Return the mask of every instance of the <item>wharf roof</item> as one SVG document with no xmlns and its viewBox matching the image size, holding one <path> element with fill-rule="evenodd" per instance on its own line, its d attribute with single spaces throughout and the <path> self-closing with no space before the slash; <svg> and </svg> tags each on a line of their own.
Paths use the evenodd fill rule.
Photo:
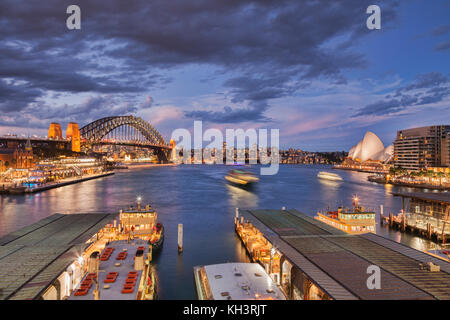
<svg viewBox="0 0 450 320">
<path fill-rule="evenodd" d="M 292 263 L 299 269 L 314 283 L 334 299 L 450 299 L 450 263 L 372 233 L 360 235 L 350 235 L 294 210 L 241 210 L 242 215 L 249 221 Z M 380 267 L 381 277 L 381 289 L 369 290 L 366 283 L 370 275 L 366 272 L 371 264 Z M 420 269 L 420 264 L 424 264 L 431 261 L 442 269 L 438 272 L 432 272 Z"/>
<path fill-rule="evenodd" d="M 264 299 L 286 300 L 283 294 L 260 264 L 256 263 L 224 263 L 220 264 L 208 265 L 204 266 L 213 297 L 214 300 L 226 300 L 230 298 L 234 300 L 248 300 L 261 298 Z"/>
<path fill-rule="evenodd" d="M 428 192 L 413 192 L 409 193 L 405 192 L 394 192 L 396 193 L 391 193 L 395 196 L 400 196 L 410 198 L 415 198 L 420 200 L 436 202 L 449 204 L 450 206 L 450 192 L 432 192 L 434 193 Z"/>
<path fill-rule="evenodd" d="M 116 218 L 119 214 L 93 213 L 84 214 L 55 214 L 0 238 L 0 299 L 35 299 L 71 264 L 77 259 L 88 245 L 86 242 L 102 228 Z"/>
<path fill-rule="evenodd" d="M 85 242 L 94 235 L 104 226 L 112 221 L 119 214 L 97 213 L 86 213 L 84 214 L 55 214 L 26 227 L 25 227 L 0 238 L 0 245 L 24 245 L 28 246 L 35 245 L 60 245 L 79 244 Z"/>
</svg>

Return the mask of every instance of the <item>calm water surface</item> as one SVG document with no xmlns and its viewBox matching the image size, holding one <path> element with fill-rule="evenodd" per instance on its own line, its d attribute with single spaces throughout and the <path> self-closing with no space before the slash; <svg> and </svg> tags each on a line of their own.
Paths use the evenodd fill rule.
<svg viewBox="0 0 450 320">
<path fill-rule="evenodd" d="M 392 197 L 390 193 L 397 190 L 411 191 L 411 189 L 380 185 L 366 181 L 368 174 L 348 171 L 337 171 L 344 179 L 344 183 L 317 179 L 318 171 L 331 168 L 324 166 L 317 166 L 282 165 L 277 176 L 260 176 L 260 182 L 251 192 L 227 185 L 223 179 L 230 166 L 186 165 L 185 166 L 136 169 L 118 172 L 113 176 L 98 179 L 30 195 L 22 195 L 0 196 L 0 237 L 54 213 L 107 212 L 115 212 L 134 203 L 137 195 L 142 195 L 144 203 L 149 202 L 157 209 L 160 221 L 165 225 L 165 240 L 163 250 L 154 260 L 159 280 L 159 296 L 163 299 L 195 299 L 195 293 L 192 267 L 197 265 L 241 261 L 248 261 L 245 251 L 234 232 L 233 221 L 236 207 L 249 208 L 280 209 L 284 206 L 288 208 L 294 208 L 313 217 L 318 209 L 326 209 L 329 204 L 333 208 L 342 203 L 350 207 L 352 195 L 359 195 L 361 206 L 376 209 L 378 221 L 379 205 L 383 203 L 385 216 L 390 212 L 397 213 L 401 207 L 401 199 Z M 435 245 L 423 239 L 395 231 L 377 225 L 377 233 L 384 236 L 422 250 Z M 182 255 L 177 254 L 177 223 L 184 224 L 184 251 Z M 249 170 L 259 173 L 259 167 L 253 166 Z"/>
</svg>

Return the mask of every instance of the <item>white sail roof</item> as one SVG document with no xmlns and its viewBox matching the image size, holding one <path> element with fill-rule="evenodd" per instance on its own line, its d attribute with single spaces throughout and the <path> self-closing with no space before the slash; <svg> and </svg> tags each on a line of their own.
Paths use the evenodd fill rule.
<svg viewBox="0 0 450 320">
<path fill-rule="evenodd" d="M 381 140 L 372 132 L 368 131 L 364 136 L 365 137 L 349 150 L 349 157 L 355 160 L 359 160 L 363 162 L 369 160 L 381 161 L 385 162 L 389 160 L 393 154 L 393 147 L 392 145 L 385 148 Z"/>
</svg>

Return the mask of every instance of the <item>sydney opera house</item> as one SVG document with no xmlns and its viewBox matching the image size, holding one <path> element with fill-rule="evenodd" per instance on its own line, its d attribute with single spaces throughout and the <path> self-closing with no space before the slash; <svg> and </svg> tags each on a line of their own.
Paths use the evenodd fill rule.
<svg viewBox="0 0 450 320">
<path fill-rule="evenodd" d="M 354 160 L 359 162 L 374 161 L 379 161 L 384 163 L 389 162 L 392 158 L 394 149 L 393 144 L 385 148 L 381 140 L 372 132 L 368 131 L 364 136 L 365 137 L 361 140 L 354 146 L 350 149 L 348 157 Z"/>
<path fill-rule="evenodd" d="M 350 149 L 348 156 L 342 164 L 334 166 L 336 168 L 361 171 L 382 173 L 387 172 L 389 167 L 388 163 L 393 159 L 394 149 L 393 145 L 390 145 L 386 148 L 380 139 L 372 132 L 368 131 L 358 143 Z"/>
</svg>

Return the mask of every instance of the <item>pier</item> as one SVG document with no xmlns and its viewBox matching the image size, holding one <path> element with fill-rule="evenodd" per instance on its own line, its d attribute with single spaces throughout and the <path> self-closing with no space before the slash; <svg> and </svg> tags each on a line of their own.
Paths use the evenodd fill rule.
<svg viewBox="0 0 450 320">
<path fill-rule="evenodd" d="M 380 214 L 380 224 L 386 224 L 391 228 L 410 233 L 417 234 L 430 240 L 447 244 L 450 239 L 450 194 L 446 193 L 417 193 L 396 193 L 392 194 L 402 198 L 402 211 L 398 216 L 391 213 L 386 217 Z M 409 200 L 409 206 L 406 205 Z"/>
<path fill-rule="evenodd" d="M 54 214 L 31 225 L 11 233 L 0 238 L 0 300 L 30 300 L 34 299 L 59 300 L 68 297 L 82 279 L 87 270 L 87 263 L 91 253 L 102 249 L 110 239 L 110 234 L 118 219 L 118 214 L 98 213 L 90 213 L 86 214 Z"/>
<path fill-rule="evenodd" d="M 248 252 L 252 261 L 260 263 L 272 278 L 283 290 L 289 299 L 319 300 L 394 299 L 450 299 L 450 263 L 372 233 L 357 235 L 350 235 L 312 218 L 296 210 L 240 210 L 235 217 L 235 230 Z M 372 266 L 380 267 L 381 289 L 370 289 L 367 284 L 369 275 L 368 270 Z"/>
<path fill-rule="evenodd" d="M 444 191 L 446 191 L 450 190 L 450 184 L 446 183 L 436 184 L 422 182 L 406 181 L 389 179 L 391 180 L 386 180 L 386 176 L 377 174 L 378 175 L 374 175 L 368 176 L 367 180 L 371 182 L 375 182 L 381 184 L 390 184 L 392 185 L 405 187 L 425 189 Z"/>
<path fill-rule="evenodd" d="M 83 176 L 81 177 L 64 179 L 63 181 L 48 183 L 31 187 L 21 186 L 23 187 L 17 187 L 6 189 L 4 193 L 18 194 L 35 193 L 51 189 L 65 186 L 94 179 L 100 178 L 112 175 L 115 173 L 113 172 L 105 172 L 107 173 L 96 174 Z"/>
</svg>

